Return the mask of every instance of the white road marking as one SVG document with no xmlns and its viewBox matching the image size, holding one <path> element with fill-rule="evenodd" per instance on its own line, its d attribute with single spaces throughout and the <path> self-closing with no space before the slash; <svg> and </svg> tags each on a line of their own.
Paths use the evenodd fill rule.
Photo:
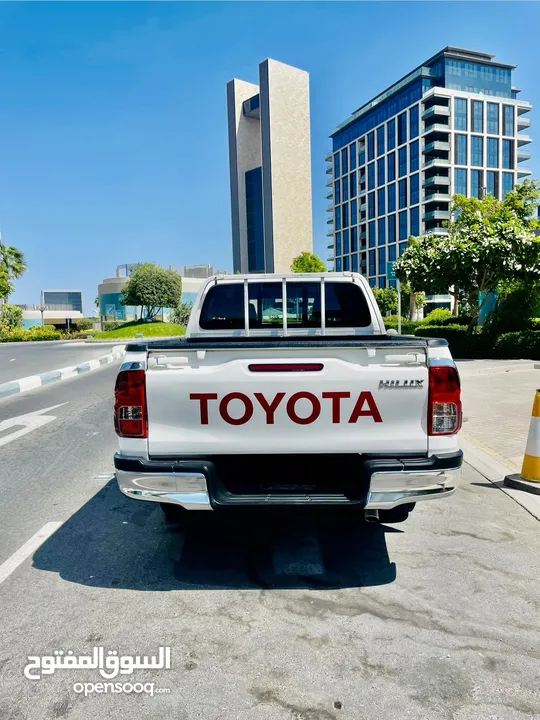
<svg viewBox="0 0 540 720">
<path fill-rule="evenodd" d="M 51 536 L 55 532 L 64 524 L 61 522 L 48 522 L 0 566 L 0 584 L 21 564 Z"/>
<path fill-rule="evenodd" d="M 34 376 L 30 376 L 23 378 L 19 380 L 20 392 L 22 392 L 42 386 L 40 375 L 36 375 Z"/>
<path fill-rule="evenodd" d="M 38 428 L 43 426 L 56 419 L 56 416 L 48 415 L 43 414 L 67 404 L 68 403 L 62 403 L 57 405 L 53 406 L 5 420 L 0 423 L 0 432 L 16 426 L 24 426 L 18 430 L 3 437 L 0 437 L 0 447 L 7 444 L 20 437 Z"/>
</svg>

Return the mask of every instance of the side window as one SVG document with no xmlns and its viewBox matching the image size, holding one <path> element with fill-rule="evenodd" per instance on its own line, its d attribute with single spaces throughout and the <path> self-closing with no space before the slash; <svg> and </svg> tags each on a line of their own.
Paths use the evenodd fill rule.
<svg viewBox="0 0 540 720">
<path fill-rule="evenodd" d="M 331 282 L 325 281 L 325 310 L 326 326 L 330 328 L 351 327 L 368 327 L 371 321 L 370 311 L 362 291 L 356 284 L 345 282 Z M 211 288 L 204 301 L 200 317 L 200 328 L 207 330 L 231 330 L 244 329 L 244 285 L 239 283 L 235 284 L 224 283 Z M 265 282 L 250 282 L 248 286 L 249 296 L 249 328 L 254 329 L 282 328 L 284 311 L 281 283 Z M 287 282 L 287 327 L 292 328 L 321 327 L 321 294 L 319 282 Z"/>
</svg>

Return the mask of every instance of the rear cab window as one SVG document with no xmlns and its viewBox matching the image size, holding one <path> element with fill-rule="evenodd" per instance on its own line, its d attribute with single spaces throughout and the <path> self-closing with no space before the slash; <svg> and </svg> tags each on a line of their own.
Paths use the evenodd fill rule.
<svg viewBox="0 0 540 720">
<path fill-rule="evenodd" d="M 248 282 L 249 313 L 249 329 L 262 329 L 282 328 L 284 312 L 286 312 L 287 328 L 321 328 L 321 286 L 319 282 L 301 281 L 288 281 L 286 288 L 287 295 L 286 310 L 283 306 L 282 287 L 281 282 Z M 325 281 L 325 324 L 328 329 L 335 328 L 368 327 L 371 323 L 371 316 L 367 301 L 361 288 L 355 283 Z M 212 286 L 206 295 L 201 312 L 199 324 L 203 330 L 235 330 L 244 329 L 244 283 L 224 283 Z"/>
</svg>

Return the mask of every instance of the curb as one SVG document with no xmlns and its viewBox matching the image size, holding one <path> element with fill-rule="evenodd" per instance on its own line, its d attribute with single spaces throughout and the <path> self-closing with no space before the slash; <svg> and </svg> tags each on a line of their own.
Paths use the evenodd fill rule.
<svg viewBox="0 0 540 720">
<path fill-rule="evenodd" d="M 77 365 L 46 372 L 39 374 L 0 384 L 0 399 L 53 383 L 81 375 L 97 369 L 114 361 L 123 357 L 125 352 L 124 345 L 116 345 L 111 352 L 98 358 Z"/>
<path fill-rule="evenodd" d="M 508 465 L 502 462 L 497 458 L 481 449 L 477 444 L 460 436 L 459 440 L 461 448 L 464 453 L 464 461 L 495 486 L 508 496 L 527 511 L 540 522 L 540 496 L 535 495 L 508 487 L 504 483 L 504 478 L 509 475 L 515 474 L 515 469 Z"/>
</svg>

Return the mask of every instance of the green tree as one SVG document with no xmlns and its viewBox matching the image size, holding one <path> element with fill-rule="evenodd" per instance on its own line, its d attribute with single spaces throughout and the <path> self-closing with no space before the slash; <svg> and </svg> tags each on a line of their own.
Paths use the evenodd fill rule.
<svg viewBox="0 0 540 720">
<path fill-rule="evenodd" d="M 388 287 L 383 289 L 379 288 L 373 288 L 373 292 L 380 311 L 383 317 L 389 313 L 394 314 L 396 313 L 398 305 L 398 295 L 396 290 L 392 287 Z"/>
<path fill-rule="evenodd" d="M 187 326 L 193 305 L 192 301 L 185 303 L 180 303 L 171 313 L 169 317 L 170 322 L 185 326 Z"/>
<path fill-rule="evenodd" d="M 172 270 L 166 270 L 152 263 L 143 263 L 138 266 L 124 287 L 122 304 L 129 306 L 141 306 L 143 316 L 150 320 L 155 318 L 161 308 L 176 308 L 180 302 L 182 290 L 182 279 L 179 273 Z"/>
<path fill-rule="evenodd" d="M 291 267 L 291 271 L 295 273 L 317 273 L 326 272 L 327 270 L 326 264 L 314 253 L 306 252 L 302 252 L 301 254 L 294 258 Z"/>
<path fill-rule="evenodd" d="M 471 329 L 477 325 L 479 313 L 486 301 L 489 294 L 497 291 L 500 283 L 504 280 L 533 282 L 540 279 L 540 238 L 534 234 L 540 225 L 533 214 L 540 201 L 540 189 L 537 183 L 529 181 L 516 187 L 502 202 L 490 196 L 480 200 L 457 195 L 453 198 L 452 209 L 454 219 L 448 225 L 448 236 L 427 235 L 420 238 L 411 238 L 407 249 L 395 266 L 396 273 L 402 282 L 408 282 L 415 292 L 422 291 L 428 294 L 444 294 L 450 291 L 456 298 L 463 292 L 470 308 L 471 318 Z"/>
<path fill-rule="evenodd" d="M 13 281 L 20 278 L 28 270 L 24 254 L 20 250 L 12 246 L 8 246 L 2 243 L 0 235 L 0 297 L 7 303 L 10 295 L 14 289 L 14 285 Z"/>
<path fill-rule="evenodd" d="M 6 304 L 2 304 L 0 307 L 0 328 L 5 328 L 14 329 L 23 327 L 23 313 L 21 308 L 17 306 Z"/>
</svg>

